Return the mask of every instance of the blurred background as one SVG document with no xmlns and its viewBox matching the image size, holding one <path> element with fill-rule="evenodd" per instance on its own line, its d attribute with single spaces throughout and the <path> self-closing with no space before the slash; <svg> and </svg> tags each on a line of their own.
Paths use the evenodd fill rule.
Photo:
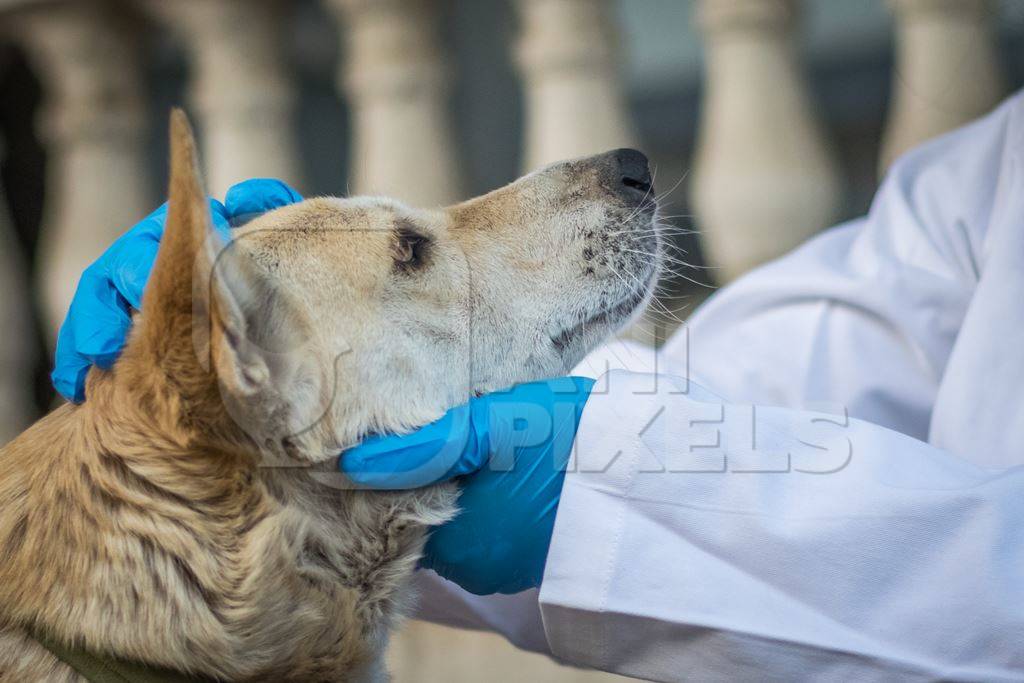
<svg viewBox="0 0 1024 683">
<path fill-rule="evenodd" d="M 200 136 L 208 188 L 218 197 L 233 183 L 256 175 L 282 178 L 306 194 L 382 193 L 427 207 L 487 192 L 547 162 L 627 145 L 641 148 L 652 158 L 681 265 L 664 281 L 662 303 L 629 334 L 656 344 L 715 287 L 844 219 L 863 214 L 890 161 L 904 150 L 981 115 L 1024 82 L 1024 3 L 1019 0 L 267 0 L 0 0 L 0 439 L 6 441 L 53 404 L 48 376 L 54 338 L 82 270 L 119 235 L 162 201 L 167 174 L 166 124 L 170 106 L 186 106 Z M 591 681 L 614 677 L 578 672 L 517 651 L 496 637 L 413 623 L 403 629 L 390 653 L 396 681 Z"/>
</svg>

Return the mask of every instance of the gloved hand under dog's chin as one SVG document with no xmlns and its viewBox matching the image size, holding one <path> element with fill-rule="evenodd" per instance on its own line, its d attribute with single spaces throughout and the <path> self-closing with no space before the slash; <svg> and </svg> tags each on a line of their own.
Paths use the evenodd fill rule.
<svg viewBox="0 0 1024 683">
<path fill-rule="evenodd" d="M 439 420 L 407 435 L 373 437 L 342 454 L 338 462 L 343 472 L 359 486 L 381 489 L 405 489 L 458 479 L 460 485 L 459 512 L 453 520 L 431 531 L 421 564 L 475 594 L 512 593 L 540 586 L 551 538 L 566 468 L 582 412 L 594 383 L 590 378 L 570 377 L 519 385 L 507 391 L 484 395 L 451 410 Z"/>
</svg>

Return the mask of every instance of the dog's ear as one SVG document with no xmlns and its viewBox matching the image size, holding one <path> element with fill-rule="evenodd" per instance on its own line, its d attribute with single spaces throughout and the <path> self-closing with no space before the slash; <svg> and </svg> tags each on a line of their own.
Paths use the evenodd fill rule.
<svg viewBox="0 0 1024 683">
<path fill-rule="evenodd" d="M 247 255 L 243 243 L 229 242 L 215 231 L 199 171 L 195 141 L 185 113 L 176 109 L 171 115 L 171 172 L 167 221 L 156 262 L 144 294 L 139 333 L 135 340 L 148 361 L 160 368 L 172 385 L 193 401 L 213 392 L 217 378 L 234 398 L 245 399 L 281 377 L 284 340 L 276 339 L 280 331 L 292 334 L 303 326 L 283 319 L 295 311 Z"/>
</svg>

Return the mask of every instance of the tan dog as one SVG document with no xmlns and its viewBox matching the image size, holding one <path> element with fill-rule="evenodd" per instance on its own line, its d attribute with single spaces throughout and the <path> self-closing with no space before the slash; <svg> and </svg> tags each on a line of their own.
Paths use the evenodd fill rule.
<svg viewBox="0 0 1024 683">
<path fill-rule="evenodd" d="M 447 485 L 409 492 L 376 493 L 348 490 L 316 472 L 333 470 L 338 451 L 372 431 L 402 431 L 431 420 L 475 393 L 566 373 L 595 345 L 645 304 L 657 274 L 659 246 L 645 158 L 629 149 L 550 167 L 486 196 L 443 210 L 419 212 L 382 198 L 314 199 L 274 211 L 237 230 L 229 249 L 214 240 L 188 123 L 179 111 L 172 118 L 172 166 L 168 222 L 142 309 L 121 357 L 111 371 L 91 370 L 85 404 L 62 406 L 0 451 L 0 679 L 5 681 L 82 680 L 38 643 L 40 638 L 103 655 L 226 680 L 373 680 L 385 677 L 380 661 L 387 635 L 408 600 L 408 584 L 428 528 L 453 514 L 454 490 Z"/>
</svg>

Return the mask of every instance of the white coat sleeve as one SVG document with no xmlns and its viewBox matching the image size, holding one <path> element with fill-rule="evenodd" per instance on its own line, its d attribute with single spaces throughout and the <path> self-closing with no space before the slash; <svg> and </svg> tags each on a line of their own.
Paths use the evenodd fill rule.
<svg viewBox="0 0 1024 683">
<path fill-rule="evenodd" d="M 539 600 L 548 641 L 555 656 L 575 664 L 658 681 L 813 680 L 949 680 L 1008 681 L 1024 677 L 1024 467 L 995 473 L 894 431 L 845 417 L 694 399 L 692 382 L 661 376 L 654 392 L 650 375 L 614 371 L 607 380 L 608 393 L 591 397 L 583 414 L 572 471 L 567 474 Z"/>
</svg>

